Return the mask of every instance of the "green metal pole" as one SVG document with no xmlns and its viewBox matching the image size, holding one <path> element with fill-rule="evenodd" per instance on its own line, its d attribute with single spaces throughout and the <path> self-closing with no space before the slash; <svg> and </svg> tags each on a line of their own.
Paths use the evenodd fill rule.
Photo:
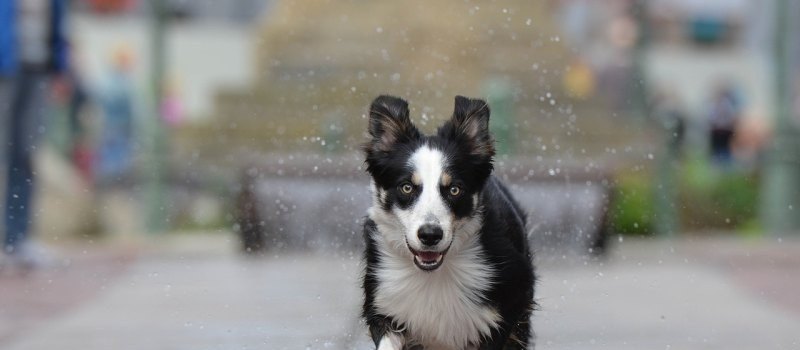
<svg viewBox="0 0 800 350">
<path fill-rule="evenodd" d="M 633 49 L 633 80 L 630 86 L 631 91 L 630 95 L 633 100 L 633 110 L 636 115 L 634 119 L 640 123 L 648 119 L 650 112 L 648 106 L 648 102 L 649 92 L 647 88 L 645 76 L 645 64 L 647 49 L 649 45 L 650 35 L 649 25 L 647 21 L 647 0 L 636 0 L 632 3 L 631 14 L 636 20 L 638 31 L 638 37 L 635 45 Z"/>
<path fill-rule="evenodd" d="M 516 142 L 512 124 L 513 122 L 513 105 L 511 89 L 506 81 L 499 79 L 492 79 L 489 83 L 487 87 L 488 102 L 492 110 L 491 111 L 490 128 L 495 138 L 496 146 L 497 155 L 511 155 L 514 151 L 514 147 Z"/>
<path fill-rule="evenodd" d="M 656 116 L 662 121 L 658 124 L 664 129 L 661 130 L 664 136 L 664 141 L 662 147 L 661 153 L 658 157 L 655 182 L 656 186 L 655 190 L 654 207 L 656 211 L 655 216 L 654 228 L 656 234 L 663 237 L 669 237 L 676 234 L 679 228 L 678 212 L 676 207 L 677 199 L 677 189 L 675 172 L 676 164 L 678 161 L 679 146 L 676 141 L 675 134 L 678 127 L 677 120 L 668 116 Z"/>
<path fill-rule="evenodd" d="M 166 16 L 164 0 L 151 0 L 152 16 L 153 24 L 151 28 L 151 81 L 152 97 L 151 114 L 149 133 L 150 155 L 146 175 L 148 188 L 146 209 L 147 213 L 147 227 L 150 232 L 160 232 L 166 229 L 166 213 L 164 189 L 166 144 L 161 111 L 165 70 L 165 27 Z"/>
<path fill-rule="evenodd" d="M 788 68 L 790 51 L 789 30 L 789 0 L 777 0 L 775 11 L 774 73 L 775 89 L 775 109 L 773 142 L 769 149 L 765 174 L 762 178 L 761 188 L 763 197 L 761 211 L 761 216 L 767 230 L 773 234 L 780 234 L 797 230 L 800 226 L 798 220 L 798 206 L 800 195 L 798 184 L 800 180 L 800 146 L 798 142 L 799 133 L 795 124 L 791 122 L 790 95 L 791 91 L 789 78 L 790 72 Z"/>
<path fill-rule="evenodd" d="M 655 176 L 655 186 L 653 196 L 655 215 L 654 230 L 657 235 L 665 237 L 674 235 L 679 230 L 676 193 L 677 189 L 675 174 L 675 166 L 678 156 L 678 147 L 673 140 L 676 129 L 675 121 L 664 115 L 654 115 L 649 102 L 649 90 L 647 85 L 645 64 L 647 51 L 650 43 L 650 29 L 647 17 L 647 0 L 637 0 L 632 3 L 632 16 L 637 20 L 638 38 L 633 53 L 633 81 L 631 85 L 631 94 L 634 105 L 635 120 L 644 126 L 646 121 L 655 122 L 656 127 L 662 132 L 664 139 L 659 156 Z"/>
</svg>

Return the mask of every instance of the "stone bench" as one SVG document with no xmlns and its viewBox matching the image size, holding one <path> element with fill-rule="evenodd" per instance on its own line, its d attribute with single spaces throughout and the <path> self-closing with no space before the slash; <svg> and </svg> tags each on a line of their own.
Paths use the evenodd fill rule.
<svg viewBox="0 0 800 350">
<path fill-rule="evenodd" d="M 262 252 L 272 250 L 297 250 L 357 252 L 363 246 L 361 227 L 371 200 L 368 178 L 361 155 L 354 154 L 345 156 L 311 155 L 271 155 L 255 160 L 249 160 L 241 175 L 235 218 L 244 249 L 249 252 Z M 518 158 L 496 160 L 497 175 L 505 181 L 521 205 L 528 210 L 530 240 L 536 254 L 577 255 L 594 255 L 603 253 L 608 234 L 608 205 L 611 193 L 611 182 L 605 173 L 595 165 L 553 167 L 530 159 Z"/>
</svg>

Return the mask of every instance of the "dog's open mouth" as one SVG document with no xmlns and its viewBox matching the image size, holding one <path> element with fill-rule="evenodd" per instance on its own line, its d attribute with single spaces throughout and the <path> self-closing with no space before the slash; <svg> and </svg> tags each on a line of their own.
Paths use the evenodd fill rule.
<svg viewBox="0 0 800 350">
<path fill-rule="evenodd" d="M 427 251 L 417 251 L 408 247 L 414 256 L 413 260 L 416 266 L 421 269 L 427 271 L 432 271 L 438 268 L 442 265 L 446 251 L 439 252 Z"/>
</svg>

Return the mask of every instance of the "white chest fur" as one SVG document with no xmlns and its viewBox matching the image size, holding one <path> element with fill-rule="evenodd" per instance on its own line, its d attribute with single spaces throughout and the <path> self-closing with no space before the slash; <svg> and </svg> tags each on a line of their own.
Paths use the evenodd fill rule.
<svg viewBox="0 0 800 350">
<path fill-rule="evenodd" d="M 375 297 L 375 305 L 379 312 L 391 316 L 405 328 L 412 342 L 424 344 L 427 348 L 460 349 L 479 342 L 482 336 L 486 336 L 498 324 L 499 316 L 494 309 L 486 306 L 481 301 L 482 295 L 491 285 L 493 274 L 490 266 L 485 263 L 481 246 L 473 235 L 458 243 L 459 249 L 448 253 L 443 264 L 439 269 L 430 272 L 422 271 L 413 264 L 411 257 L 403 252 L 404 247 L 391 247 L 380 237 L 375 237 L 382 257 L 380 266 L 376 269 L 376 276 L 379 282 Z"/>
</svg>

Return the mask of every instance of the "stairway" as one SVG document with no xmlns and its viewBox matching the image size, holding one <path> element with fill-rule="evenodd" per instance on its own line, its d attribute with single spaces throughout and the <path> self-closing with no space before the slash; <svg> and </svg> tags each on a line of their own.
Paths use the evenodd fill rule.
<svg viewBox="0 0 800 350">
<path fill-rule="evenodd" d="M 571 54 L 559 38 L 546 2 L 516 1 L 497 3 L 467 3 L 460 1 L 416 1 L 393 2 L 311 0 L 307 1 L 278 1 L 261 30 L 257 61 L 259 76 L 249 88 L 220 91 L 215 100 L 215 113 L 203 124 L 187 126 L 177 132 L 176 153 L 199 155 L 202 159 L 235 160 L 233 154 L 296 151 L 353 151 L 364 138 L 366 105 L 378 94 L 387 93 L 401 96 L 410 100 L 412 117 L 424 131 L 430 132 L 452 112 L 453 97 L 458 94 L 477 97 L 486 95 L 490 82 L 502 82 L 510 91 L 514 114 L 509 118 L 517 152 L 561 155 L 567 149 L 576 154 L 604 150 L 597 143 L 610 147 L 627 145 L 637 134 L 608 121 L 613 117 L 600 101 L 574 101 L 564 96 L 561 86 L 561 75 Z"/>
</svg>

